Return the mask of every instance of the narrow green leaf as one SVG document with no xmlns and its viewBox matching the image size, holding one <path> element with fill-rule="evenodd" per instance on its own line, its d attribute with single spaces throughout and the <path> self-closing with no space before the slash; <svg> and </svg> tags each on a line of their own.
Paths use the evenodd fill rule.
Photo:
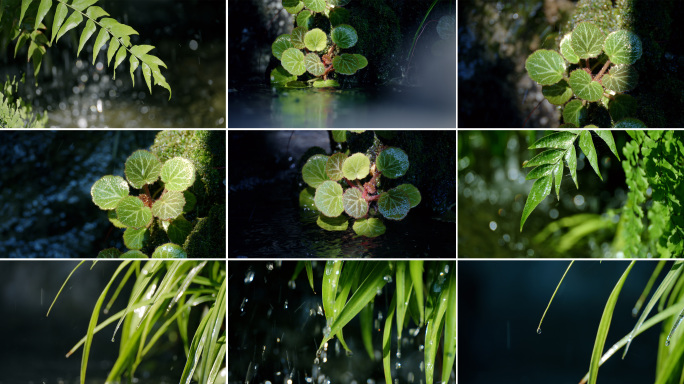
<svg viewBox="0 0 684 384">
<path fill-rule="evenodd" d="M 135 45 L 130 48 L 131 53 L 141 58 L 145 55 L 150 51 L 156 47 L 149 45 Z"/>
<path fill-rule="evenodd" d="M 338 283 L 344 262 L 340 260 L 330 260 L 326 262 L 321 290 L 321 296 L 324 313 L 325 314 L 327 327 L 330 327 L 333 323 L 337 315 L 334 311 L 335 303 L 335 299 L 337 295 Z M 328 337 L 332 338 L 336 334 L 330 333 Z"/>
<path fill-rule="evenodd" d="M 122 45 L 117 52 L 115 59 L 115 63 L 113 69 L 114 73 L 113 78 L 114 80 L 116 77 L 116 68 L 125 60 L 127 52 L 125 48 Z"/>
<path fill-rule="evenodd" d="M 32 1 L 33 0 L 22 0 L 20 12 L 20 17 L 18 23 L 18 25 L 20 25 L 28 8 Z"/>
<path fill-rule="evenodd" d="M 442 375 L 441 379 L 442 383 L 448 383 L 452 368 L 455 362 L 456 348 L 456 307 L 457 303 L 456 292 L 456 279 L 453 272 L 450 277 L 449 292 L 446 305 L 444 331 L 443 360 Z"/>
<path fill-rule="evenodd" d="M 142 70 L 145 81 L 151 94 L 152 91 L 151 86 L 152 86 L 151 81 L 151 71 L 150 66 L 143 62 L 142 66 Z"/>
<path fill-rule="evenodd" d="M 101 29 L 95 41 L 93 48 L 93 60 L 92 64 L 94 65 L 98 54 L 103 46 L 106 44 L 109 39 L 110 36 L 105 29 Z"/>
<path fill-rule="evenodd" d="M 372 341 L 373 333 L 373 312 L 374 302 L 372 301 L 360 311 L 359 315 L 359 319 L 361 328 L 361 332 L 362 340 L 365 349 L 371 361 L 375 361 L 375 357 L 374 350 Z"/>
<path fill-rule="evenodd" d="M 136 35 L 139 33 L 129 26 L 120 23 L 116 20 L 111 18 L 103 18 L 98 22 L 102 25 L 114 36 L 120 38 L 131 35 Z"/>
<path fill-rule="evenodd" d="M 538 166 L 530 171 L 526 176 L 526 180 L 531 180 L 540 178 L 550 174 L 555 170 L 558 163 L 554 164 L 545 164 Z"/>
<path fill-rule="evenodd" d="M 396 296 L 394 296 L 389 307 L 383 330 L 383 343 L 382 341 L 383 349 L 383 367 L 385 379 L 385 383 L 392 383 L 391 368 L 391 328 L 396 307 Z"/>
<path fill-rule="evenodd" d="M 61 27 L 56 37 L 55 41 L 58 41 L 60 37 L 70 30 L 74 28 L 78 25 L 83 21 L 83 15 L 79 12 L 76 11 L 71 13 L 71 14 L 66 20 Z"/>
<path fill-rule="evenodd" d="M 577 138 L 577 134 L 571 132 L 565 131 L 558 131 L 543 137 L 530 146 L 529 149 L 549 148 L 558 149 L 566 149 L 573 144 L 575 139 Z"/>
<path fill-rule="evenodd" d="M 423 278 L 423 268 L 424 260 L 409 260 L 409 268 L 410 274 L 414 288 L 415 295 L 417 302 L 420 314 L 420 323 L 421 328 L 424 323 L 424 301 Z"/>
<path fill-rule="evenodd" d="M 447 282 L 441 284 L 441 290 L 432 304 L 434 306 L 427 320 L 425 335 L 425 351 L 424 349 L 426 384 L 432 384 L 433 380 L 435 364 L 435 358 L 440 344 L 439 340 L 444 324 L 444 316 L 446 312 L 448 298 L 451 283 Z M 445 279 L 452 279 L 453 272 Z M 432 284 L 438 284 L 437 282 Z"/>
<path fill-rule="evenodd" d="M 130 62 L 130 71 L 133 87 L 135 84 L 135 78 L 134 73 L 137 68 L 139 65 L 139 61 L 135 56 L 131 55 L 129 60 Z"/>
<path fill-rule="evenodd" d="M 572 145 L 566 154 L 565 156 L 565 160 L 569 170 L 570 170 L 571 176 L 577 188 L 578 188 L 578 184 L 576 172 L 577 164 L 577 160 L 576 153 L 574 145 Z"/>
<path fill-rule="evenodd" d="M 592 167 L 602 181 L 602 178 L 598 164 L 598 157 L 592 140 L 590 131 L 584 130 L 580 132 L 580 138 L 579 145 L 581 149 L 589 161 Z"/>
<path fill-rule="evenodd" d="M 67 15 L 68 11 L 67 7 L 64 3 L 60 2 L 55 10 L 55 14 L 53 20 L 52 33 L 52 37 L 50 42 L 52 43 L 57 35 L 59 30 Z"/>
<path fill-rule="evenodd" d="M 311 261 L 305 261 L 305 264 L 307 275 L 311 289 L 314 290 L 313 274 Z"/>
<path fill-rule="evenodd" d="M 86 15 L 90 18 L 94 20 L 96 20 L 101 17 L 104 16 L 109 16 L 109 14 L 100 7 L 98 6 L 90 6 L 86 11 Z"/>
<path fill-rule="evenodd" d="M 34 30 L 38 30 L 40 26 L 42 21 L 49 11 L 52 5 L 52 0 L 41 0 L 36 16 L 36 19 L 34 25 Z"/>
<path fill-rule="evenodd" d="M 522 231 L 523 226 L 526 220 L 533 210 L 550 194 L 552 182 L 553 180 L 551 175 L 548 175 L 536 180 L 528 196 L 523 212 L 521 219 L 520 227 L 520 231 Z"/>
<path fill-rule="evenodd" d="M 98 0 L 73 0 L 71 7 L 81 12 L 91 5 L 95 4 Z"/>
<path fill-rule="evenodd" d="M 597 380 L 599 366 L 605 343 L 607 337 L 615 306 L 624 283 L 635 262 L 636 261 L 632 261 L 627 268 L 613 289 L 604 309 L 599 326 L 598 328 L 590 363 L 589 376 L 589 384 L 595 384 Z"/>
<path fill-rule="evenodd" d="M 41 66 L 43 55 L 44 55 L 46 51 L 45 47 L 41 46 L 38 46 L 33 42 L 30 44 L 35 46 L 33 51 L 30 46 L 28 51 L 32 51 L 31 57 L 33 61 L 34 73 L 34 77 L 37 77 Z"/>
<path fill-rule="evenodd" d="M 14 56 L 16 59 L 16 56 L 20 48 L 29 40 L 30 36 L 30 35 L 27 31 L 23 31 L 19 36 L 16 43 L 14 52 Z M 29 53 L 28 57 L 30 58 L 31 56 Z"/>
<path fill-rule="evenodd" d="M 594 132 L 605 142 L 618 159 L 619 160 L 620 159 L 613 137 L 611 131 L 607 130 L 595 130 Z"/>
<path fill-rule="evenodd" d="M 120 46 L 119 40 L 117 38 L 113 37 L 110 41 L 109 47 L 107 53 L 107 65 L 109 66 L 116 53 Z"/>
<path fill-rule="evenodd" d="M 154 65 L 150 65 L 151 72 L 153 76 L 155 84 L 160 86 L 164 88 L 169 91 L 169 100 L 170 100 L 172 96 L 172 92 L 170 87 L 168 83 L 166 82 L 165 78 L 161 73 L 158 66 Z"/>
<path fill-rule="evenodd" d="M 561 159 L 565 153 L 565 150 L 559 149 L 549 149 L 538 154 L 524 164 L 524 167 L 535 167 L 540 165 L 553 164 L 557 163 Z"/>
<path fill-rule="evenodd" d="M 397 261 L 395 274 L 396 282 L 396 289 L 397 305 L 396 309 L 397 317 L 397 337 L 398 343 L 400 343 L 404 324 L 404 320 L 408 305 L 411 293 L 413 288 L 408 269 L 408 261 Z"/>
<path fill-rule="evenodd" d="M 89 19 L 86 23 L 86 24 L 83 30 L 79 41 L 79 45 L 77 53 L 77 57 L 80 53 L 80 52 L 88 40 L 96 30 L 97 29 L 93 20 Z"/>
<path fill-rule="evenodd" d="M 552 173 L 554 176 L 555 180 L 554 180 L 556 195 L 557 195 L 557 199 L 560 200 L 560 187 L 562 182 L 563 172 L 563 162 L 561 161 L 560 160 L 553 170 Z"/>
<path fill-rule="evenodd" d="M 166 68 L 167 67 L 165 63 L 160 59 L 157 57 L 153 55 L 146 54 L 141 56 L 141 60 L 147 63 L 152 67 L 152 64 Z"/>
</svg>

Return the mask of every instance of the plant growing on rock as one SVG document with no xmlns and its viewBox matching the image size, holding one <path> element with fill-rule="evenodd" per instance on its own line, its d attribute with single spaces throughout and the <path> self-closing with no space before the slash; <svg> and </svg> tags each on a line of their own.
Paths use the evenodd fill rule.
<svg viewBox="0 0 684 384">
<path fill-rule="evenodd" d="M 192 224 L 184 218 L 182 214 L 192 210 L 195 204 L 196 198 L 188 189 L 195 181 L 195 168 L 191 161 L 182 157 L 175 157 L 163 163 L 151 152 L 144 150 L 137 150 L 125 161 L 125 179 L 119 176 L 107 175 L 95 182 L 91 189 L 91 195 L 94 203 L 100 208 L 107 211 L 109 219 L 116 227 L 126 228 L 123 237 L 125 245 L 131 250 L 123 254 L 114 247 L 103 251 L 97 257 L 147 257 L 140 250 L 149 239 L 149 229 L 156 219 L 173 242 L 158 246 L 151 257 L 172 258 L 187 258 L 186 252 L 178 244 L 182 244 L 192 229 Z M 129 186 L 143 190 L 136 196 L 131 196 Z M 160 178 L 163 185 L 153 191 L 150 190 Z"/>
<path fill-rule="evenodd" d="M 409 168 L 408 156 L 402 149 L 380 145 L 372 148 L 368 153 L 355 153 L 350 156 L 346 153 L 337 152 L 330 156 L 319 154 L 311 156 L 302 169 L 303 180 L 310 186 L 300 193 L 300 205 L 321 212 L 316 222 L 321 228 L 332 231 L 343 231 L 348 229 L 348 219 L 343 213 L 356 219 L 353 228 L 355 233 L 362 236 L 373 237 L 384 234 L 386 229 L 381 219 L 374 216 L 380 216 L 392 220 L 402 220 L 410 209 L 420 204 L 421 196 L 417 188 L 411 184 L 403 184 L 386 191 L 381 189 L 381 176 L 393 179 L 403 176 Z"/>
<path fill-rule="evenodd" d="M 349 49 L 356 45 L 358 38 L 357 32 L 352 26 L 347 24 L 350 17 L 349 12 L 343 7 L 351 0 L 282 0 L 282 5 L 289 13 L 293 14 L 296 25 L 291 34 L 285 34 L 278 36 L 272 45 L 272 53 L 282 64 L 273 70 L 270 77 L 272 83 L 284 85 L 291 87 L 303 87 L 304 83 L 297 79 L 307 73 L 314 77 L 307 81 L 315 87 L 332 87 L 339 86 L 338 82 L 327 77 L 333 72 L 346 75 L 353 75 L 357 71 L 367 66 L 368 62 L 364 55 L 357 54 L 341 53 L 341 49 Z"/>
<path fill-rule="evenodd" d="M 638 104 L 633 97 L 623 93 L 636 87 L 638 80 L 638 72 L 631 66 L 642 56 L 642 44 L 638 35 L 628 30 L 617 30 L 607 35 L 597 26 L 589 22 L 580 22 L 574 30 L 563 37 L 560 43 L 560 52 L 542 49 L 534 52 L 526 60 L 525 67 L 530 77 L 542 86 L 542 92 L 545 98 L 554 105 L 563 106 L 563 128 L 582 127 L 587 123 L 589 103 L 597 103 L 608 111 L 614 127 L 621 128 L 644 128 L 645 124 L 634 118 Z"/>
</svg>

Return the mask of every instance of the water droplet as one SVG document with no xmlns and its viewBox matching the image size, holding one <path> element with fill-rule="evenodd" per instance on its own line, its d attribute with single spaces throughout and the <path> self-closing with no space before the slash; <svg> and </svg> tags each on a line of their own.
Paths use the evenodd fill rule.
<svg viewBox="0 0 684 384">
<path fill-rule="evenodd" d="M 284 309 L 288 309 L 288 300 L 285 300 L 284 305 Z"/>
<path fill-rule="evenodd" d="M 537 332 L 539 334 L 543 333 L 542 332 L 540 327 L 538 327 Z"/>
<path fill-rule="evenodd" d="M 351 350 L 347 350 L 346 352 L 346 356 L 350 357 L 351 355 L 352 357 L 353 353 Z"/>
<path fill-rule="evenodd" d="M 246 284 L 248 284 L 252 282 L 254 278 L 254 271 L 250 270 L 248 271 L 247 271 L 245 275 L 244 282 Z"/>
<path fill-rule="evenodd" d="M 273 263 L 267 263 L 266 268 L 268 269 L 266 270 L 272 271 L 274 267 Z"/>
<path fill-rule="evenodd" d="M 400 369 L 401 368 L 401 364 L 400 362 L 396 362 L 395 367 L 396 369 Z"/>
<path fill-rule="evenodd" d="M 388 283 L 391 283 L 392 281 L 392 280 L 391 276 L 387 275 L 382 278 Z"/>
</svg>

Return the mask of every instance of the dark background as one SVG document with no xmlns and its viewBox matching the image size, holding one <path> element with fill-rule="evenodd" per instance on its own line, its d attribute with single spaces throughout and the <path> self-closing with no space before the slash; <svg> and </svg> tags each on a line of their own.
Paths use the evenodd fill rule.
<svg viewBox="0 0 684 384">
<path fill-rule="evenodd" d="M 613 288 L 628 265 L 628 261 L 576 261 L 567 274 L 541 326 L 542 334 L 536 332 L 541 316 L 570 261 L 462 261 L 458 262 L 458 351 L 459 383 L 469 384 L 492 383 L 578 383 L 588 370 L 596 333 L 605 304 Z M 603 383 L 645 383 L 654 381 L 658 336 L 661 326 L 657 325 L 634 339 L 625 360 L 621 360 L 623 350 L 619 351 L 599 369 L 599 380 Z M 656 261 L 638 261 L 627 278 L 617 303 L 604 350 L 609 348 L 633 329 L 637 319 L 631 316 L 631 311 L 656 265 Z M 654 291 L 671 265 L 667 264 L 654 287 Z"/>
</svg>

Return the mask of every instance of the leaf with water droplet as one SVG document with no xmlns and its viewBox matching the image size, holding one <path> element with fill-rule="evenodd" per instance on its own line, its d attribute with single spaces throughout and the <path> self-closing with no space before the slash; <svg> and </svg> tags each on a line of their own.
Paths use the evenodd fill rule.
<svg viewBox="0 0 684 384">
<path fill-rule="evenodd" d="M 94 183 L 91 189 L 91 196 L 94 203 L 103 210 L 108 210 L 115 209 L 122 199 L 123 200 L 129 193 L 129 187 L 127 182 L 122 177 L 118 176 L 106 175 Z"/>
<path fill-rule="evenodd" d="M 543 177 L 536 180 L 529 194 L 522 214 L 520 226 L 520 231 L 522 231 L 524 223 L 533 210 L 551 193 L 552 178 L 551 174 Z"/>
<path fill-rule="evenodd" d="M 411 207 L 409 198 L 405 192 L 395 188 L 381 194 L 378 200 L 378 208 L 380 213 L 386 218 L 393 220 L 401 220 L 406 216 Z"/>
<path fill-rule="evenodd" d="M 386 177 L 394 179 L 403 176 L 409 168 L 409 164 L 408 155 L 401 149 L 395 147 L 391 147 L 382 151 L 378 156 L 376 160 L 376 166 L 382 173 Z"/>
<path fill-rule="evenodd" d="M 183 259 L 187 258 L 187 254 L 183 248 L 176 244 L 170 243 L 166 243 L 156 248 L 152 255 L 152 258 L 175 259 Z"/>
<path fill-rule="evenodd" d="M 329 158 L 329 157 L 325 155 L 317 154 L 308 159 L 302 169 L 302 173 L 303 179 L 310 187 L 317 188 L 321 184 L 326 181 L 330 180 L 330 179 L 326 172 L 326 164 Z"/>
<path fill-rule="evenodd" d="M 177 191 L 182 192 L 191 186 L 195 180 L 195 169 L 192 161 L 182 157 L 174 157 L 174 158 L 167 160 L 162 167 L 161 174 L 161 179 L 165 184 L 165 188 L 170 191 Z"/>
<path fill-rule="evenodd" d="M 605 40 L 603 48 L 611 61 L 616 64 L 623 64 L 630 65 L 635 63 L 642 56 L 642 44 L 638 35 L 630 31 L 624 30 L 619 30 L 609 34 Z"/>
<path fill-rule="evenodd" d="M 535 142 L 535 143 L 528 147 L 528 149 L 550 148 L 555 149 L 566 149 L 573 144 L 575 139 L 577 138 L 577 134 L 571 132 L 565 131 L 561 131 L 559 132 L 555 132 L 545 136 Z"/>
</svg>

